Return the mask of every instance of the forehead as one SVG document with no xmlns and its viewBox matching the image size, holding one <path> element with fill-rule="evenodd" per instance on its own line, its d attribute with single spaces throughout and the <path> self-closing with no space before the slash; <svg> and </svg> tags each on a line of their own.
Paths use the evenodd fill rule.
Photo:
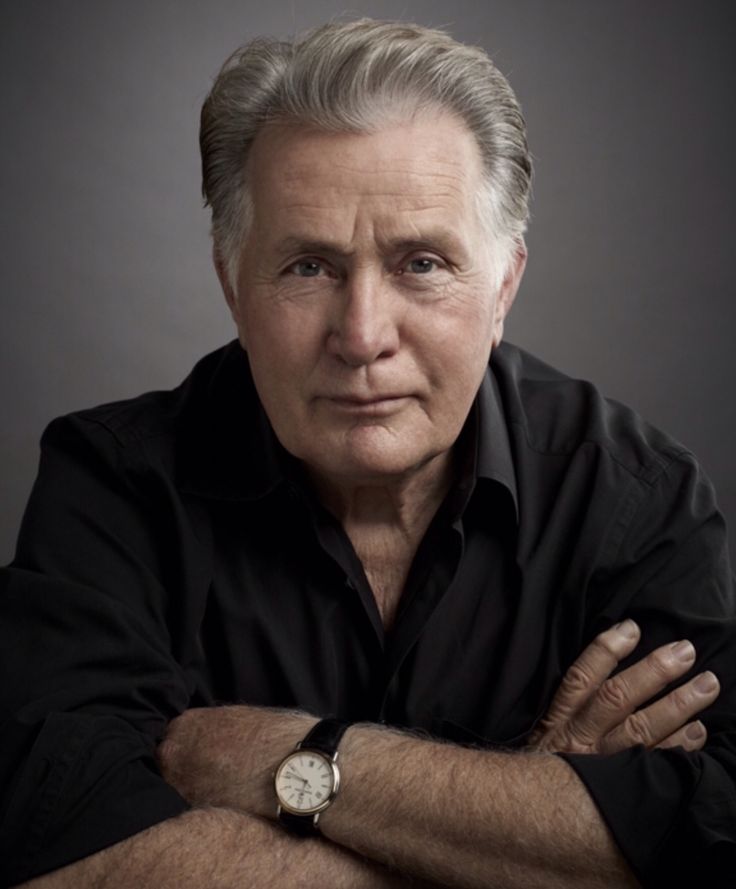
<svg viewBox="0 0 736 889">
<path fill-rule="evenodd" d="M 256 137 L 248 164 L 249 183 L 257 221 L 278 223 L 306 217 L 314 224 L 335 222 L 344 214 L 354 215 L 366 210 L 374 217 L 383 217 L 388 226 L 397 214 L 409 213 L 418 220 L 423 215 L 450 214 L 454 217 L 470 214 L 481 173 L 480 153 L 472 135 L 464 124 L 453 116 L 441 114 L 430 120 L 423 118 L 391 124 L 368 134 L 333 133 L 292 125 L 269 125 Z"/>
</svg>

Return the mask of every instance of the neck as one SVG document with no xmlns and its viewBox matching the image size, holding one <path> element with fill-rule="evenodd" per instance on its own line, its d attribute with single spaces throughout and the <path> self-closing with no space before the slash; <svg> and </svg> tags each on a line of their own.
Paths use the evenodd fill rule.
<svg viewBox="0 0 736 889">
<path fill-rule="evenodd" d="M 451 486 L 454 472 L 451 452 L 446 452 L 408 473 L 398 477 L 359 479 L 337 479 L 311 474 L 311 480 L 323 504 L 336 516 L 350 536 L 354 533 L 380 531 L 419 542 L 435 513 Z"/>
<path fill-rule="evenodd" d="M 313 482 L 323 503 L 341 522 L 362 564 L 385 627 L 392 626 L 413 559 L 422 537 L 450 487 L 453 476 L 452 454 L 448 452 L 402 478 L 342 481 L 313 477 Z"/>
</svg>

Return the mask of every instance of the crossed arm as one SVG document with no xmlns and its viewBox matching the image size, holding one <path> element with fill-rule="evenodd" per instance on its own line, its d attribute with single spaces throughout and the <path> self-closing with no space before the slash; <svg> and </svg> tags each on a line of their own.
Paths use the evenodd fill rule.
<svg viewBox="0 0 736 889">
<path fill-rule="evenodd" d="M 173 722 L 159 753 L 163 774 L 195 808 L 95 855 L 24 885 L 38 889 L 62 889 L 73 886 L 231 887 L 241 885 L 245 876 L 251 886 L 391 887 L 409 885 L 528 887 L 637 886 L 582 782 L 556 752 L 614 752 L 637 743 L 699 749 L 705 741 L 705 728 L 692 717 L 716 699 L 719 685 L 711 673 L 702 674 L 651 705 L 646 703 L 691 667 L 696 654 L 690 645 L 680 643 L 660 648 L 632 667 L 608 679 L 616 664 L 635 649 L 639 632 L 629 621 L 599 636 L 569 670 L 546 716 L 525 752 L 509 753 L 463 748 L 368 725 L 349 728 L 339 748 L 345 783 L 334 805 L 320 818 L 324 839 L 294 839 L 273 822 L 275 807 L 271 778 L 275 764 L 305 735 L 316 719 L 305 714 L 239 706 L 189 710 Z"/>
</svg>

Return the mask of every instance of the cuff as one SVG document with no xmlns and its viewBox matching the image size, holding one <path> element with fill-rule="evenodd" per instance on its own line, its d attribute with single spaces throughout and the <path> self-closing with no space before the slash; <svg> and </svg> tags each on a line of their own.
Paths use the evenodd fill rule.
<svg viewBox="0 0 736 889">
<path fill-rule="evenodd" d="M 712 888 L 732 886 L 736 867 L 736 764 L 728 753 L 686 753 L 683 749 L 655 750 L 635 747 L 613 755 L 560 754 L 582 781 L 596 804 L 629 866 L 644 887 L 708 886 Z"/>
</svg>

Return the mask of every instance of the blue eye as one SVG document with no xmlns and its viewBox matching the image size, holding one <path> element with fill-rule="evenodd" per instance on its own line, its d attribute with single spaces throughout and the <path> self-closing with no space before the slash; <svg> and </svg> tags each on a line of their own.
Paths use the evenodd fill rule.
<svg viewBox="0 0 736 889">
<path fill-rule="evenodd" d="M 290 267 L 289 271 L 298 276 L 303 277 L 314 277 L 319 276 L 322 271 L 322 265 L 318 262 L 314 260 L 302 260 L 295 263 Z"/>
<path fill-rule="evenodd" d="M 426 274 L 432 271 L 436 268 L 436 262 L 427 258 L 419 258 L 410 261 L 407 267 L 409 271 L 415 274 Z"/>
</svg>

